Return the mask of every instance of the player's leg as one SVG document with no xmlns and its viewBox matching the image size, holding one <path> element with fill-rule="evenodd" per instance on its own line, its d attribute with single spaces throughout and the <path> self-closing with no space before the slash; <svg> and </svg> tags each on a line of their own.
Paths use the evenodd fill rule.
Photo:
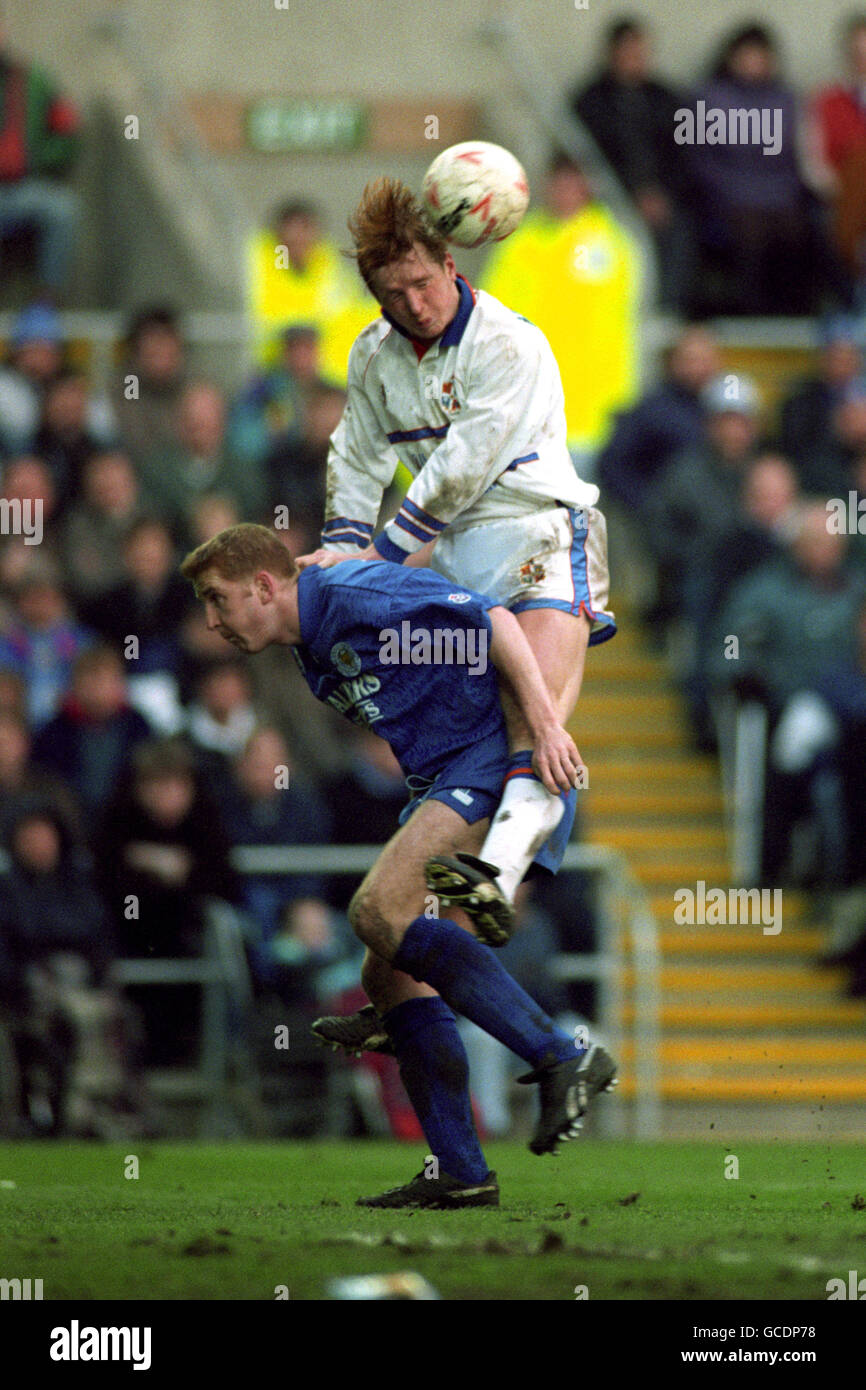
<svg viewBox="0 0 866 1390">
<path fill-rule="evenodd" d="M 386 846 L 376 873 L 371 871 L 351 901 L 349 913 L 353 928 L 369 949 L 406 974 L 435 988 L 449 1006 L 473 1021 L 531 1065 L 530 1079 L 541 1082 L 542 1114 L 532 1146 L 536 1152 L 550 1151 L 559 1138 L 569 1138 L 592 1096 L 612 1083 L 616 1068 L 603 1049 L 596 1047 L 580 1054 L 570 1036 L 557 1029 L 550 1018 L 510 976 L 493 953 L 455 920 L 430 918 L 417 911 L 425 898 L 407 871 L 423 864 L 432 847 L 467 848 L 471 854 L 481 836 L 481 822 L 470 828 L 451 807 L 431 798 L 420 806 L 400 832 Z M 388 1014 L 389 1027 L 401 1008 L 408 1014 L 436 1001 L 411 1000 Z"/>
<path fill-rule="evenodd" d="M 480 1147 L 471 1107 L 467 1058 L 452 1011 L 431 986 L 395 968 L 368 944 L 362 976 L 365 989 L 398 1060 L 401 1077 L 438 1166 L 438 1174 L 422 1174 L 406 1185 L 360 1203 L 378 1206 L 458 1206 L 498 1204 L 498 1187 Z M 431 843 L 443 849 L 461 845 L 475 851 L 483 838 L 487 824 L 486 818 L 470 826 L 459 816 L 436 803 L 445 816 L 430 815 L 425 802 L 387 844 L 355 895 L 349 916 L 354 922 L 356 901 L 388 905 L 387 911 L 404 923 L 429 908 L 429 894 L 424 881 L 424 863 Z M 466 917 L 462 924 L 468 932 L 472 927 Z"/>
<path fill-rule="evenodd" d="M 508 692 L 502 692 L 512 754 L 502 798 L 481 851 L 481 859 L 499 869 L 497 884 L 510 902 L 541 844 L 555 831 L 566 811 L 566 797 L 549 792 L 531 770 L 532 737 Z M 584 612 L 575 615 L 555 608 L 536 608 L 516 614 L 536 658 L 561 723 L 565 726 L 573 712 L 580 693 L 592 622 Z"/>
<path fill-rule="evenodd" d="M 497 594 L 514 612 L 530 644 L 563 725 L 570 719 L 580 694 L 588 645 L 615 633 L 614 617 L 606 609 L 609 585 L 605 520 L 594 508 L 581 512 L 560 508 L 538 519 L 528 537 L 534 550 L 516 569 L 532 581 L 516 592 L 503 589 L 516 566 L 492 566 L 490 580 Z M 482 866 L 463 866 L 452 857 L 428 865 L 428 884 L 449 903 L 466 903 L 483 888 L 484 865 L 496 866 L 495 882 L 509 903 L 533 859 L 551 835 L 547 866 L 554 870 L 568 838 L 576 804 L 576 793 L 558 796 L 549 793 L 531 769 L 532 740 L 520 713 L 506 690 L 502 693 L 511 753 L 502 798 L 481 851 Z M 491 926 L 476 913 L 483 939 L 496 946 L 508 939 L 510 925 L 501 915 Z M 493 547 L 502 551 L 521 543 L 503 531 Z"/>
</svg>

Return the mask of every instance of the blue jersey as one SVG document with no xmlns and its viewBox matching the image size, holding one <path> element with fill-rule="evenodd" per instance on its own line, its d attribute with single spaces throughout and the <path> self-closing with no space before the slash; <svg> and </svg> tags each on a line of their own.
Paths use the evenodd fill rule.
<svg viewBox="0 0 866 1390">
<path fill-rule="evenodd" d="M 432 778 L 460 751 L 487 738 L 500 738 L 505 749 L 505 727 L 495 669 L 489 655 L 492 629 L 488 612 L 494 601 L 463 588 L 427 568 L 405 569 L 387 562 L 349 561 L 324 569 L 312 565 L 301 572 L 298 587 L 301 645 L 292 649 L 312 693 L 357 724 L 366 725 L 389 743 L 405 775 Z"/>
</svg>

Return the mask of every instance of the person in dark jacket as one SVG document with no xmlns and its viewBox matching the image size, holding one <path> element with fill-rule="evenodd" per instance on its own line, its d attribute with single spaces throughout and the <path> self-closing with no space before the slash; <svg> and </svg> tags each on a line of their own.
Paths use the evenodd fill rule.
<svg viewBox="0 0 866 1390">
<path fill-rule="evenodd" d="M 675 312 L 687 312 L 691 301 L 695 263 L 695 236 L 692 213 L 694 194 L 691 171 L 682 146 L 674 142 L 676 110 L 683 105 L 680 96 L 651 76 L 651 51 L 648 30 L 641 21 L 631 18 L 615 21 L 608 30 L 604 66 L 596 79 L 572 97 L 572 108 L 590 132 L 628 192 L 655 243 L 659 257 L 659 297 L 662 305 Z"/>
<path fill-rule="evenodd" d="M 719 370 L 718 348 L 714 336 L 699 324 L 686 327 L 670 351 L 665 378 L 629 410 L 618 416 L 613 432 L 599 459 L 599 475 L 605 487 L 632 512 L 643 515 L 652 488 L 673 458 L 702 437 L 707 412 L 700 394 Z"/>
<path fill-rule="evenodd" d="M 150 736 L 150 728 L 141 714 L 127 704 L 124 662 L 113 648 L 101 646 L 86 650 L 76 659 L 70 690 L 57 715 L 39 731 L 34 744 L 34 761 L 65 780 L 72 788 L 87 813 L 97 813 L 110 800 L 133 749 Z"/>
<path fill-rule="evenodd" d="M 229 863 L 230 847 L 217 806 L 196 779 L 193 752 L 175 739 L 158 739 L 141 744 L 133 751 L 130 784 L 122 784 L 104 816 L 96 852 L 102 883 L 123 954 L 130 957 L 181 958 L 198 955 L 202 950 L 207 897 L 237 903 L 240 897 L 237 881 Z M 144 1015 L 151 1064 L 167 1065 L 190 1056 L 197 1042 L 200 992 L 196 986 L 152 986 L 128 991 Z"/>
</svg>

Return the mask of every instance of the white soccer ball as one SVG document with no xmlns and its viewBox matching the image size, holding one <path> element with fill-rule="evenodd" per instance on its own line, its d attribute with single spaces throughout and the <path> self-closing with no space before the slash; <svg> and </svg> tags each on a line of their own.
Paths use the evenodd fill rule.
<svg viewBox="0 0 866 1390">
<path fill-rule="evenodd" d="M 422 196 L 428 219 L 448 241 L 465 248 L 478 247 L 490 241 L 501 241 L 516 229 L 525 214 L 529 200 L 529 187 L 524 170 L 515 157 L 503 147 L 485 141 L 472 141 L 451 146 L 437 156 L 426 172 L 422 188 Z"/>
</svg>

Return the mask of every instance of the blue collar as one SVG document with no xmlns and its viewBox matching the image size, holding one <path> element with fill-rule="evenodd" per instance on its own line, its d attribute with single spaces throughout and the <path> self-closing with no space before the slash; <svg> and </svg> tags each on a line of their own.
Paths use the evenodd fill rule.
<svg viewBox="0 0 866 1390">
<path fill-rule="evenodd" d="M 437 341 L 443 347 L 455 346 L 460 343 L 475 303 L 473 292 L 465 278 L 458 274 L 456 282 L 460 298 L 456 314 Z M 381 314 L 391 326 L 406 339 L 412 341 L 411 335 L 404 330 L 392 317 L 388 312 L 382 309 Z"/>
</svg>

